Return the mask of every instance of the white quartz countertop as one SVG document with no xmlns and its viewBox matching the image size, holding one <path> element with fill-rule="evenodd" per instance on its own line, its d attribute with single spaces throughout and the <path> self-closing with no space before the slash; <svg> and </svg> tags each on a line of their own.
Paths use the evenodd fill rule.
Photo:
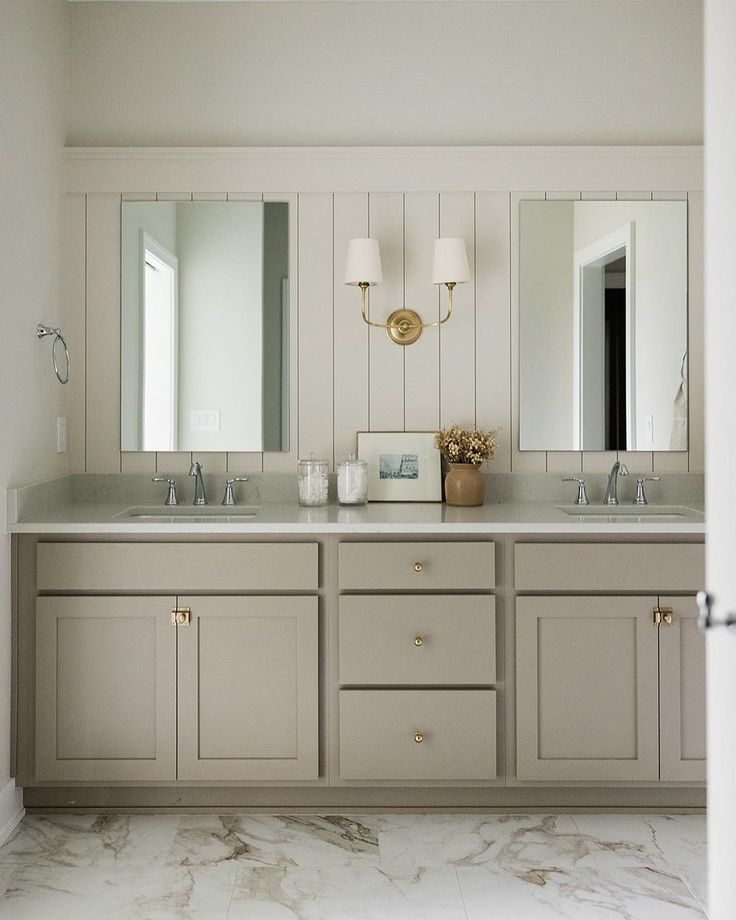
<svg viewBox="0 0 736 920">
<path fill-rule="evenodd" d="M 706 533 L 703 506 L 692 502 L 677 508 L 678 514 L 655 514 L 667 510 L 652 504 L 639 517 L 630 504 L 603 509 L 599 504 L 580 509 L 580 513 L 569 514 L 562 510 L 559 502 L 512 502 L 489 504 L 476 508 L 459 508 L 440 503 L 372 503 L 362 507 L 346 507 L 332 503 L 323 507 L 301 507 L 295 503 L 264 502 L 256 507 L 254 517 L 236 517 L 247 508 L 235 507 L 231 518 L 219 504 L 201 509 L 180 505 L 169 518 L 164 504 L 134 506 L 136 512 L 149 512 L 156 517 L 143 519 L 129 516 L 131 504 L 67 502 L 54 505 L 47 511 L 34 511 L 19 515 L 17 522 L 9 514 L 7 530 L 12 533 L 41 534 L 282 534 L 290 533 L 327 534 L 392 534 L 498 534 L 513 533 L 678 535 Z M 208 512 L 218 517 L 207 518 Z"/>
</svg>

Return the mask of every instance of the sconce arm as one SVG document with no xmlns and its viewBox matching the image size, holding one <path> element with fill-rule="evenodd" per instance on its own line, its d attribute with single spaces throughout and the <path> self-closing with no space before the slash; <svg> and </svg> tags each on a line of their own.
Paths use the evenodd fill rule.
<svg viewBox="0 0 736 920">
<path fill-rule="evenodd" d="M 368 325 L 375 328 L 386 329 L 390 328 L 391 324 L 379 323 L 371 321 L 366 314 L 366 295 L 369 285 L 366 283 L 360 283 L 361 295 L 361 312 L 363 321 Z"/>
<path fill-rule="evenodd" d="M 422 323 L 422 328 L 427 328 L 441 326 L 449 320 L 452 314 L 453 308 L 453 289 L 456 283 L 457 282 L 445 282 L 448 292 L 448 307 L 446 316 L 438 321 L 430 323 Z"/>
</svg>

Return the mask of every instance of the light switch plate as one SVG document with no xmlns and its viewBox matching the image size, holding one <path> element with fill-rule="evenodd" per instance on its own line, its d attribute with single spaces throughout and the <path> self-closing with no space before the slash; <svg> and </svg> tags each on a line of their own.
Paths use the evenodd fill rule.
<svg viewBox="0 0 736 920">
<path fill-rule="evenodd" d="M 193 432 L 215 432 L 220 430 L 220 410 L 192 410 L 190 413 L 190 430 Z"/>
</svg>

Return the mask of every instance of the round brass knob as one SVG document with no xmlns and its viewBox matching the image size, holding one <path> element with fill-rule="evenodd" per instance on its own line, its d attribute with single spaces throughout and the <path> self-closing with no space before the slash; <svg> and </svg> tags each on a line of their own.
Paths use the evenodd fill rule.
<svg viewBox="0 0 736 920">
<path fill-rule="evenodd" d="M 414 645 L 417 647 L 421 647 L 424 643 L 423 637 L 421 636 L 416 636 L 414 639 Z"/>
<path fill-rule="evenodd" d="M 414 739 L 415 743 L 422 743 L 424 739 L 423 733 L 418 731 L 414 733 Z"/>
<path fill-rule="evenodd" d="M 420 562 L 415 562 L 414 567 L 414 572 L 419 573 L 423 571 L 423 564 Z"/>
</svg>

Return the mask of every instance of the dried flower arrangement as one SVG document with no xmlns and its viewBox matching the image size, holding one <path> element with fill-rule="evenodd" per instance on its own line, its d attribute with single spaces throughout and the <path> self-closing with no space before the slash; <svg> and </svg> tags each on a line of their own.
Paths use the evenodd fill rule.
<svg viewBox="0 0 736 920">
<path fill-rule="evenodd" d="M 454 425 L 442 429 L 435 435 L 434 444 L 449 463 L 457 463 L 480 464 L 491 460 L 495 453 L 497 445 L 496 430 L 471 429 Z"/>
</svg>

